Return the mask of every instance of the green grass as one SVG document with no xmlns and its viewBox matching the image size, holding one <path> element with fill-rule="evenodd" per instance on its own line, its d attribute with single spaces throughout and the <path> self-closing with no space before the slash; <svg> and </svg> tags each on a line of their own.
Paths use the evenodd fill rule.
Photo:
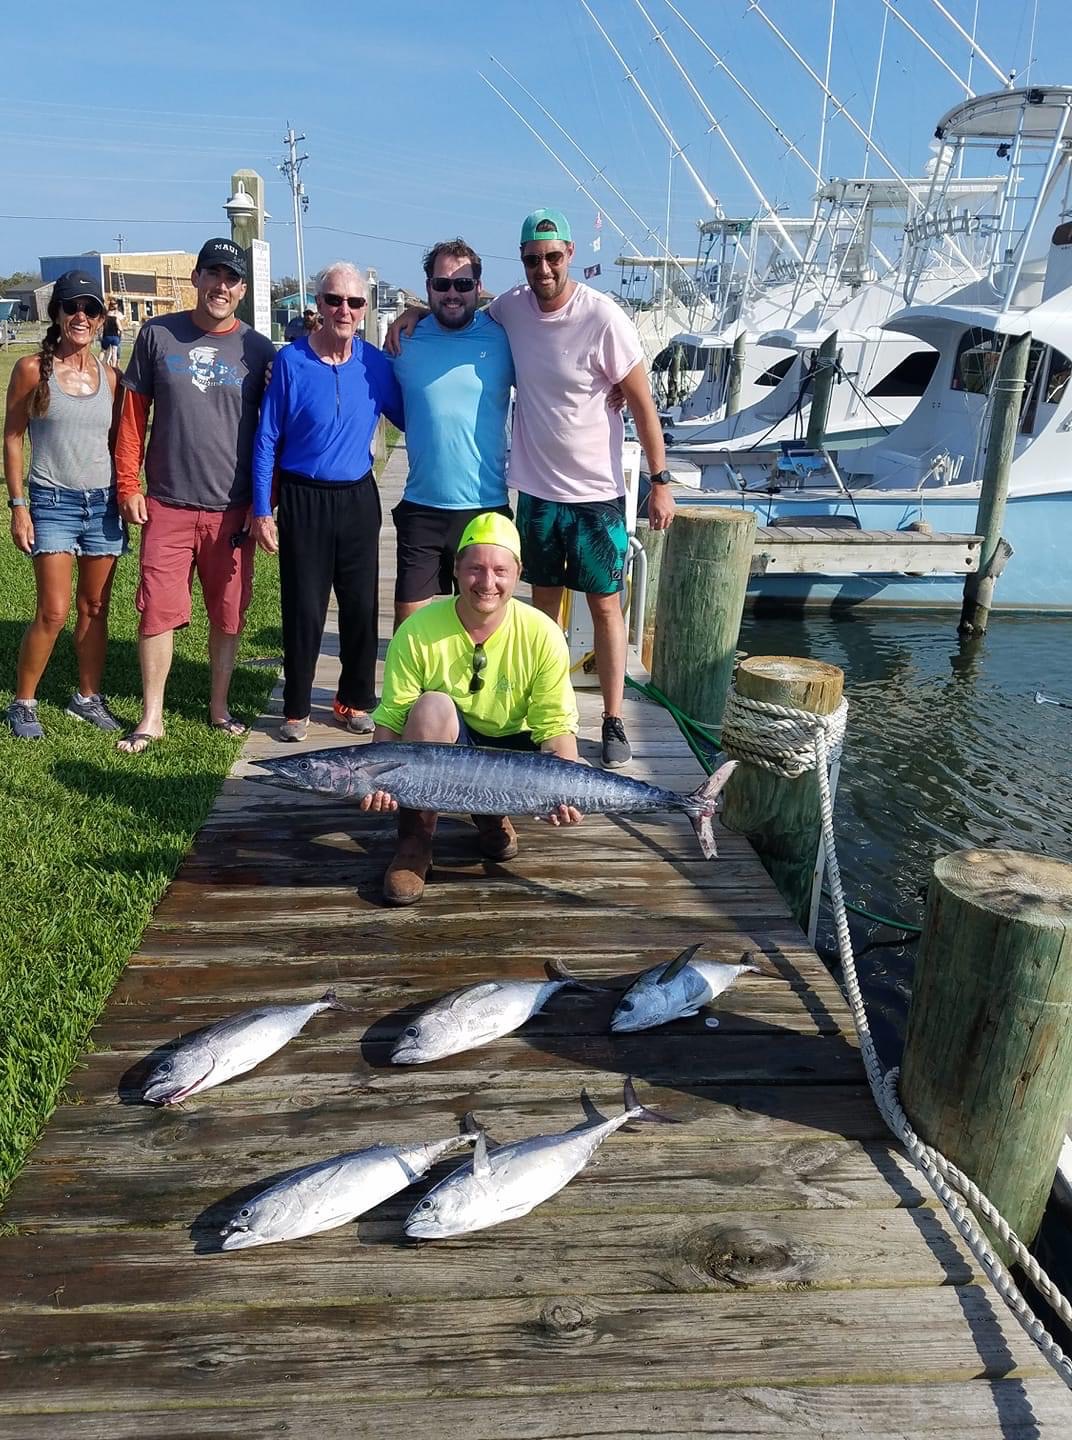
<svg viewBox="0 0 1072 1440">
<path fill-rule="evenodd" d="M 61 635 L 38 694 L 45 743 L 18 742 L 0 730 L 0 763 L 5 773 L 0 818 L 0 1124 L 0 1203 L 55 1105 L 93 1026 L 158 902 L 200 827 L 242 744 L 208 728 L 207 620 L 197 597 L 191 627 L 176 635 L 175 658 L 167 689 L 166 739 L 138 758 L 118 755 L 112 738 L 65 716 L 62 710 L 77 682 L 70 627 Z M 249 720 L 261 714 L 275 682 L 277 666 L 248 663 L 280 656 L 278 567 L 272 558 L 258 555 L 254 593 L 230 695 L 234 713 Z M 112 600 L 105 690 L 117 715 L 132 726 L 141 714 L 134 597 L 137 578 L 136 548 L 119 562 Z M 11 699 L 19 641 L 34 608 L 33 567 L 4 534 L 0 538 L 0 702 Z M 23 347 L 0 353 L 0 396 L 6 394 L 7 378 Z"/>
</svg>

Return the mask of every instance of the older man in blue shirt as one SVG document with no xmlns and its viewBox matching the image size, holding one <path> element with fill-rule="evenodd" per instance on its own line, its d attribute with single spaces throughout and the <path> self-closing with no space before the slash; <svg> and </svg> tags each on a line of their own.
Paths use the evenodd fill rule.
<svg viewBox="0 0 1072 1440">
<path fill-rule="evenodd" d="M 251 532 L 264 550 L 279 553 L 284 661 L 284 719 L 279 738 L 298 742 L 307 736 L 313 680 L 332 587 L 337 599 L 341 672 L 334 708 L 335 719 L 355 733 L 372 733 L 377 646 L 379 495 L 372 471 L 371 443 L 381 414 L 403 429 L 403 401 L 389 359 L 354 333 L 366 303 L 364 279 L 354 265 L 336 262 L 318 275 L 315 295 L 323 326 L 279 352 L 261 410 L 253 457 L 254 502 Z M 278 536 L 272 514 L 272 482 L 278 464 Z"/>
<path fill-rule="evenodd" d="M 507 420 L 514 370 L 507 334 L 477 307 L 482 269 L 479 255 L 460 238 L 438 243 L 423 258 L 430 314 L 404 339 L 394 364 L 405 407 L 409 471 L 403 498 L 392 513 L 397 533 L 397 574 L 395 596 L 395 625 L 439 595 L 452 594 L 457 540 L 477 514 L 495 510 L 509 517 L 506 482 Z"/>
</svg>

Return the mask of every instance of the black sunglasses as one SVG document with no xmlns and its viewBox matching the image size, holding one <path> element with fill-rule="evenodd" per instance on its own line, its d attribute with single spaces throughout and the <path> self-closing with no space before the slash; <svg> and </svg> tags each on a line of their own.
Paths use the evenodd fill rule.
<svg viewBox="0 0 1072 1440">
<path fill-rule="evenodd" d="M 470 694 L 477 693 L 484 687 L 484 680 L 482 674 L 487 665 L 487 659 L 484 648 L 483 643 L 477 643 L 474 648 L 472 663 L 472 674 L 468 688 Z"/>
<path fill-rule="evenodd" d="M 452 288 L 461 294 L 470 293 L 475 287 L 477 282 L 472 277 L 434 277 L 429 280 L 429 287 L 436 293 L 448 293 Z"/>
<path fill-rule="evenodd" d="M 104 313 L 103 308 L 99 302 L 91 298 L 64 299 L 61 303 L 61 307 L 65 315 L 72 316 L 79 312 L 83 313 L 90 319 L 100 318 Z"/>
<path fill-rule="evenodd" d="M 359 311 L 366 307 L 367 301 L 365 297 L 351 296 L 344 296 L 333 293 L 323 293 L 320 297 L 324 304 L 335 310 L 346 303 L 351 311 Z"/>
<path fill-rule="evenodd" d="M 546 261 L 550 267 L 556 268 L 566 260 L 566 252 L 529 253 L 522 256 L 522 263 L 526 269 L 535 269 L 539 267 L 542 261 Z"/>
</svg>

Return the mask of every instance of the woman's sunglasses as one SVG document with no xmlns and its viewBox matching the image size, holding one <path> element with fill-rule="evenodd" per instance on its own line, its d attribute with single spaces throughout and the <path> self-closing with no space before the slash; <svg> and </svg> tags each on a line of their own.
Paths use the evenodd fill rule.
<svg viewBox="0 0 1072 1440">
<path fill-rule="evenodd" d="M 487 657 L 482 643 L 477 643 L 474 648 L 472 663 L 472 674 L 468 688 L 470 694 L 479 692 L 484 686 L 483 672 L 487 665 Z"/>
<path fill-rule="evenodd" d="M 80 312 L 85 314 L 91 320 L 100 318 L 104 313 L 103 308 L 99 302 L 91 298 L 85 299 L 80 298 L 64 300 L 60 303 L 64 314 L 70 317 Z"/>
<path fill-rule="evenodd" d="M 346 304 L 351 311 L 359 311 L 366 307 L 367 301 L 365 297 L 355 296 L 344 296 L 332 293 L 324 293 L 319 297 L 328 308 L 337 309 Z"/>
<path fill-rule="evenodd" d="M 477 282 L 471 277 L 434 277 L 429 280 L 430 288 L 437 293 L 446 293 L 453 289 L 462 294 L 470 293 L 475 287 Z"/>
</svg>

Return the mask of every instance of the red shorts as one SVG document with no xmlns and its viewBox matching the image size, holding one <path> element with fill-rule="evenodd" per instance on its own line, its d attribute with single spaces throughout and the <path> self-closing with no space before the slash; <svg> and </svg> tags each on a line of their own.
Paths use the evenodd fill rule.
<svg viewBox="0 0 1072 1440">
<path fill-rule="evenodd" d="M 193 578 L 195 571 L 199 579 L 209 620 L 219 631 L 233 636 L 241 632 L 252 593 L 254 544 L 248 535 L 236 546 L 232 538 L 242 532 L 248 509 L 245 505 L 220 512 L 176 507 L 148 498 L 147 503 L 148 518 L 141 532 L 140 577 L 135 603 L 141 617 L 140 634 L 151 636 L 186 626 L 190 621 Z"/>
</svg>

